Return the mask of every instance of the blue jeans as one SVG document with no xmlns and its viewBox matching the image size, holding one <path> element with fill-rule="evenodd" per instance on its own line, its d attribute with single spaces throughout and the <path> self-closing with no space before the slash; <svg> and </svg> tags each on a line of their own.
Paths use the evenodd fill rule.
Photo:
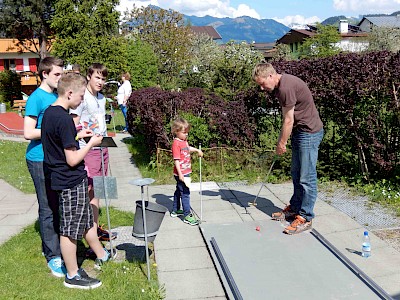
<svg viewBox="0 0 400 300">
<path fill-rule="evenodd" d="M 40 232 L 42 243 L 42 250 L 47 261 L 47 262 L 56 257 L 61 257 L 59 233 L 60 224 L 58 198 L 58 193 L 50 189 L 50 180 L 45 177 L 44 164 L 41 162 L 26 160 L 28 168 L 34 184 L 38 201 L 39 208 L 38 208 Z"/>
<path fill-rule="evenodd" d="M 315 216 L 313 211 L 317 195 L 317 174 L 316 167 L 318 156 L 318 149 L 323 137 L 324 130 L 322 129 L 316 133 L 309 133 L 298 130 L 293 131 L 291 140 L 292 150 L 292 157 L 291 172 L 294 189 L 294 193 L 290 201 L 290 205 L 293 210 L 308 221 L 312 220 Z"/>
<path fill-rule="evenodd" d="M 190 214 L 190 208 L 191 210 L 190 201 L 190 192 L 189 188 L 185 185 L 185 183 L 180 180 L 178 176 L 174 176 L 176 181 L 177 181 L 176 188 L 174 195 L 173 207 L 173 211 L 175 211 L 179 210 L 181 205 L 180 200 L 182 203 L 184 216 L 186 216 Z M 183 176 L 185 177 L 190 177 L 190 174 L 186 175 Z"/>
<path fill-rule="evenodd" d="M 126 130 L 128 130 L 127 115 L 127 108 L 126 104 L 125 106 L 121 104 L 120 103 L 119 107 L 124 117 L 125 122 L 125 126 L 124 130 L 128 131 Z"/>
</svg>

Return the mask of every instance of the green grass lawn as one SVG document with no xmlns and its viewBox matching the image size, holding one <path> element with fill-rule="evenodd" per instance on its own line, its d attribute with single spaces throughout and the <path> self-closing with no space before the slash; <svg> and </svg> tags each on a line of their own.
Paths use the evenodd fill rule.
<svg viewBox="0 0 400 300">
<path fill-rule="evenodd" d="M 25 228 L 20 234 L 13 237 L 0 247 L 0 300 L 5 299 L 107 299 L 162 299 L 164 293 L 158 284 L 155 267 L 151 265 L 151 281 L 147 282 L 147 267 L 145 261 L 136 261 L 110 262 L 105 265 L 100 272 L 93 269 L 94 261 L 89 259 L 83 259 L 87 246 L 84 242 L 78 244 L 78 261 L 83 261 L 82 266 L 90 274 L 102 280 L 102 286 L 96 289 L 87 291 L 72 289 L 68 289 L 63 286 L 63 279 L 52 276 L 41 253 L 41 243 L 38 222 Z M 34 187 L 26 165 L 25 154 L 27 143 L 23 142 L 15 142 L 0 140 L 0 178 L 25 193 L 35 193 Z M 132 226 L 134 217 L 132 213 L 124 212 L 111 208 L 110 215 L 113 227 L 124 226 Z M 115 124 L 111 123 L 108 127 L 109 131 L 113 131 L 114 124 L 117 130 L 122 127 L 124 121 L 120 110 L 115 110 Z M 100 224 L 107 224 L 105 209 L 100 214 Z"/>
<path fill-rule="evenodd" d="M 87 291 L 75 289 L 68 289 L 63 286 L 63 279 L 52 276 L 41 253 L 41 242 L 37 222 L 26 228 L 19 234 L 0 246 L 0 299 L 114 299 L 118 300 L 125 299 L 162 299 L 163 292 L 159 290 L 154 266 L 152 266 L 151 275 L 152 281 L 148 283 L 146 274 L 147 270 L 145 261 L 138 261 L 110 262 L 104 265 L 101 272 L 93 269 L 94 260 L 84 259 L 82 266 L 88 273 L 102 280 L 102 286 L 96 289 Z M 111 209 L 110 213 L 114 227 L 132 225 L 134 214 Z M 78 247 L 78 256 L 81 261 L 87 246 L 81 242 Z M 105 212 L 101 212 L 100 223 L 106 223 Z"/>
</svg>

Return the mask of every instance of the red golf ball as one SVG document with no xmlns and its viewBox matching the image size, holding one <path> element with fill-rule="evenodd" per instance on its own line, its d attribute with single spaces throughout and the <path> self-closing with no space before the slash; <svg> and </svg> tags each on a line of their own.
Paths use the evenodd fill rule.
<svg viewBox="0 0 400 300">
<path fill-rule="evenodd" d="M 260 227 L 258 225 L 256 228 L 256 231 L 260 231 Z"/>
</svg>

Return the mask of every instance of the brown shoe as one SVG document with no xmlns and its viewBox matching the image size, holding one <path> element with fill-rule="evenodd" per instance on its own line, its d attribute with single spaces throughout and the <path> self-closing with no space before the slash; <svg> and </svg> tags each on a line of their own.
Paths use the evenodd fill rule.
<svg viewBox="0 0 400 300">
<path fill-rule="evenodd" d="M 282 211 L 276 212 L 271 215 L 271 216 L 273 220 L 282 221 L 292 218 L 293 218 L 297 215 L 296 214 L 291 208 L 290 205 L 287 205 Z"/>
<path fill-rule="evenodd" d="M 308 221 L 308 223 L 305 218 L 304 218 L 299 215 L 297 215 L 295 219 L 289 226 L 284 229 L 284 232 L 290 235 L 296 234 L 305 231 L 312 229 L 312 221 Z"/>
</svg>

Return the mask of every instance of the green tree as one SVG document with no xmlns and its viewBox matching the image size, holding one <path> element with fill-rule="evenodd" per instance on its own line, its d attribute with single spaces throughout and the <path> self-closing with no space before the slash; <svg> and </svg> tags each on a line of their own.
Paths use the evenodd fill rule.
<svg viewBox="0 0 400 300">
<path fill-rule="evenodd" d="M 329 25 L 325 26 L 321 24 L 317 24 L 317 34 L 311 37 L 306 39 L 300 47 L 299 52 L 300 58 L 304 58 L 317 57 L 319 58 L 332 56 L 337 54 L 340 52 L 340 48 L 336 45 L 341 39 L 340 35 L 337 29 L 337 27 Z"/>
<path fill-rule="evenodd" d="M 381 51 L 385 50 L 393 52 L 398 52 L 400 49 L 400 29 L 391 27 L 374 27 L 369 35 L 369 44 L 368 51 Z"/>
<path fill-rule="evenodd" d="M 104 64 L 108 69 L 110 78 L 117 78 L 120 72 L 126 68 L 126 40 L 118 34 L 118 25 L 119 13 L 116 9 L 116 5 L 120 2 L 117 0 L 84 0 L 78 1 L 62 0 L 58 0 L 55 7 L 56 11 L 51 26 L 56 33 L 56 39 L 53 46 L 53 50 L 54 54 L 62 58 L 69 63 L 78 63 L 84 69 L 94 62 L 99 62 Z"/>
<path fill-rule="evenodd" d="M 126 46 L 127 48 L 126 52 L 127 66 L 126 70 L 130 73 L 131 77 L 130 81 L 133 89 L 139 89 L 141 88 L 155 86 L 157 81 L 158 69 L 158 62 L 157 57 L 154 53 L 152 47 L 148 43 L 144 42 L 139 39 L 128 39 Z"/>
<path fill-rule="evenodd" d="M 252 70 L 256 64 L 263 60 L 262 54 L 257 50 L 252 49 L 250 45 L 244 42 L 237 44 L 232 41 L 227 43 L 223 50 L 223 55 L 219 57 L 213 62 L 212 67 L 214 68 L 215 72 L 213 79 L 213 83 L 212 90 L 218 93 L 226 99 L 231 99 L 239 91 L 245 90 L 252 86 L 253 86 L 252 77 Z"/>
<path fill-rule="evenodd" d="M 18 44 L 21 48 L 38 54 L 42 58 L 47 56 L 51 46 L 49 42 L 53 33 L 50 27 L 51 21 L 54 14 L 54 8 L 56 0 L 21 0 L 17 1 L 13 0 L 4 0 L 0 2 L 0 29 L 5 36 L 9 38 L 14 38 L 18 40 Z M 31 50 L 32 45 L 35 50 Z M 36 38 L 39 42 L 35 41 Z"/>
<path fill-rule="evenodd" d="M 191 42 L 191 61 L 185 73 L 181 78 L 181 83 L 182 87 L 191 87 L 212 88 L 213 84 L 213 79 L 215 75 L 215 70 L 213 67 L 214 63 L 222 59 L 224 53 L 222 48 L 209 36 L 205 34 L 193 34 Z"/>
<path fill-rule="evenodd" d="M 276 51 L 273 56 L 274 60 L 292 60 L 293 58 L 293 57 L 291 53 L 289 45 L 285 44 L 278 44 L 276 47 Z"/>
<path fill-rule="evenodd" d="M 186 69 L 190 59 L 190 42 L 192 33 L 189 27 L 185 24 L 183 15 L 173 10 L 166 10 L 157 8 L 153 6 L 148 6 L 139 8 L 135 7 L 131 11 L 126 13 L 124 17 L 125 22 L 125 26 L 130 28 L 130 34 L 138 36 L 143 41 L 149 43 L 152 47 L 154 52 L 159 58 L 159 68 L 160 74 L 164 79 L 160 78 L 161 81 L 174 81 L 182 71 Z"/>
</svg>

